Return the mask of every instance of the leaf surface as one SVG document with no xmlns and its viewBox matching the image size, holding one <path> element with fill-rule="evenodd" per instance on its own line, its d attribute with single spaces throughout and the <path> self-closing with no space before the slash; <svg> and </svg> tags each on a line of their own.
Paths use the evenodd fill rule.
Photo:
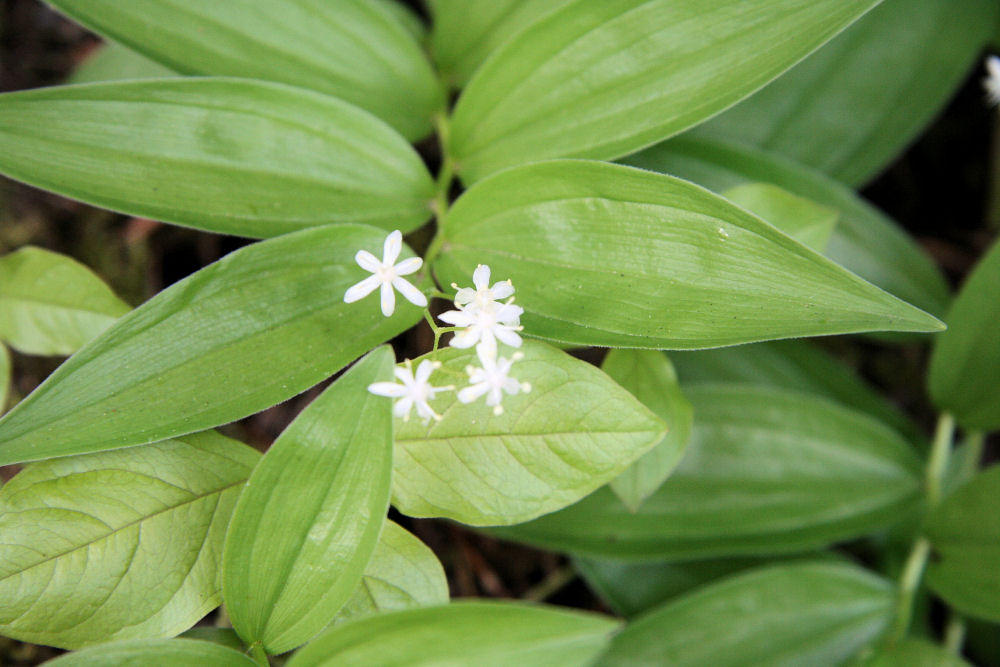
<svg viewBox="0 0 1000 667">
<path fill-rule="evenodd" d="M 840 212 L 790 193 L 779 187 L 765 183 L 747 183 L 730 189 L 722 193 L 725 198 L 772 224 L 785 233 L 817 252 L 822 253 L 826 246 L 835 228 Z"/>
<path fill-rule="evenodd" d="M 457 103 L 448 146 L 464 179 L 470 183 L 501 169 L 537 160 L 566 157 L 601 159 L 617 158 L 664 139 L 709 118 L 770 81 L 874 6 L 879 0 L 701 0 L 681 4 L 673 0 L 622 0 L 602 3 L 574 0 L 536 21 L 503 45 L 478 71 Z"/>
<path fill-rule="evenodd" d="M 106 644 L 63 655 L 44 664 L 54 667 L 107 667 L 111 665 L 118 667 L 256 667 L 256 663 L 244 654 L 234 649 L 205 641 L 189 639 L 156 639 Z"/>
<path fill-rule="evenodd" d="M 434 184 L 420 158 L 401 136 L 369 114 L 336 98 L 279 84 L 225 78 L 178 78 L 46 88 L 0 95 L 0 172 L 17 180 L 111 210 L 216 232 L 251 237 L 267 237 L 334 222 L 368 223 L 390 230 L 410 231 L 428 219 Z"/>
<path fill-rule="evenodd" d="M 242 248 L 172 286 L 118 321 L 115 325 L 64 364 L 25 400 L 0 420 L 0 465 L 152 442 L 234 421 L 283 401 L 326 378 L 368 350 L 414 325 L 422 310 L 399 297 L 393 317 L 382 316 L 377 293 L 357 303 L 345 304 L 342 297 L 350 286 L 370 275 L 353 261 L 358 248 L 381 253 L 384 231 L 362 225 L 330 225 L 283 236 Z M 412 256 L 404 247 L 403 257 Z"/>
<path fill-rule="evenodd" d="M 443 106 L 443 94 L 429 63 L 410 31 L 382 6 L 363 0 L 291 0 L 277 3 L 270 0 L 229 0 L 220 3 L 191 0 L 131 0 L 127 4 L 109 0 L 51 0 L 50 4 L 88 28 L 117 41 L 178 72 L 194 75 L 230 76 L 284 83 L 333 95 L 379 117 L 409 139 L 417 139 L 431 130 L 431 117 Z"/>
<path fill-rule="evenodd" d="M 129 311 L 130 307 L 118 298 L 106 284 L 85 266 L 66 256 L 35 247 L 26 247 L 0 258 L 0 339 L 23 354 L 44 355 L 70 355 L 112 325 L 118 318 Z"/>
<path fill-rule="evenodd" d="M 685 181 L 632 168 L 591 161 L 550 161 L 507 170 L 468 190 L 449 212 L 444 224 L 444 249 L 434 269 L 442 284 L 467 283 L 477 264 L 489 264 L 498 278 L 512 278 L 524 313 L 522 320 L 528 335 L 574 344 L 662 349 L 708 348 L 770 339 L 876 330 L 927 331 L 941 329 L 940 322 L 853 275 L 726 200 Z"/>
<path fill-rule="evenodd" d="M 895 522 L 918 506 L 921 462 L 901 436 L 867 416 L 815 397 L 764 387 L 719 384 L 688 387 L 684 390 L 694 409 L 695 423 L 687 453 L 674 474 L 634 513 L 628 511 L 609 490 L 602 489 L 573 506 L 522 525 L 491 529 L 496 535 L 583 555 L 639 560 L 676 560 L 801 552 L 865 534 Z"/>
<path fill-rule="evenodd" d="M 0 415 L 6 410 L 6 408 L 10 394 L 12 375 L 12 366 L 10 353 L 6 346 L 0 344 Z"/>
<path fill-rule="evenodd" d="M 392 463 L 392 423 L 390 402 L 366 391 L 371 383 L 391 380 L 393 363 L 392 349 L 385 345 L 366 355 L 313 401 L 281 434 L 254 470 L 233 513 L 224 551 L 223 592 L 232 624 L 247 644 L 261 643 L 270 655 L 283 653 L 305 643 L 330 623 L 358 586 L 378 540 L 389 504 Z"/>
<path fill-rule="evenodd" d="M 70 84 L 79 84 L 122 80 L 173 77 L 179 76 L 176 72 L 116 42 L 111 41 L 104 44 L 96 49 L 75 69 L 67 81 Z"/>
<path fill-rule="evenodd" d="M 397 421 L 392 502 L 404 514 L 419 517 L 446 517 L 472 525 L 514 524 L 569 505 L 615 477 L 662 439 L 666 427 L 660 419 L 600 370 L 544 343 L 526 341 L 521 350 L 526 358 L 515 363 L 510 376 L 531 384 L 531 392 L 503 397 L 503 415 L 495 415 L 482 398 L 470 404 L 459 403 L 454 392 L 442 393 L 431 406 L 443 417 L 441 421 Z M 454 384 L 459 388 L 468 383 L 465 367 L 479 364 L 474 351 L 449 348 L 432 356 L 443 363 L 432 379 L 435 386 Z"/>
<path fill-rule="evenodd" d="M 913 638 L 907 638 L 890 647 L 884 647 L 877 650 L 871 655 L 850 663 L 851 667 L 972 667 L 972 665 L 942 646 L 933 643 L 925 639 Z"/>
<path fill-rule="evenodd" d="M 0 598 L 0 633 L 23 641 L 73 648 L 120 639 L 170 637 L 187 629 L 221 603 L 219 578 L 223 541 L 229 518 L 243 485 L 259 456 L 254 450 L 211 431 L 141 447 L 54 460 L 29 465 L 0 490 Z"/>
</svg>

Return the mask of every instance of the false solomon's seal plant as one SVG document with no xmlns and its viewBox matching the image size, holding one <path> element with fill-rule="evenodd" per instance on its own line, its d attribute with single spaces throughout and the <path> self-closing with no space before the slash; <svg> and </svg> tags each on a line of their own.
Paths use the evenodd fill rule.
<svg viewBox="0 0 1000 667">
<path fill-rule="evenodd" d="M 110 41 L 70 85 L 0 95 L 0 171 L 13 178 L 100 207 L 210 232 L 258 239 L 130 309 L 85 268 L 66 257 L 28 246 L 0 258 L 0 341 L 23 354 L 72 355 L 0 420 L 0 464 L 22 467 L 0 490 L 0 635 L 75 650 L 53 664 L 260 665 L 293 650 L 287 665 L 832 665 L 854 660 L 951 660 L 955 665 L 965 616 L 1000 621 L 998 470 L 977 471 L 983 433 L 1000 425 L 1000 349 L 993 334 L 1000 251 L 992 249 L 954 302 L 938 270 L 903 231 L 852 192 L 891 161 L 944 102 L 978 54 L 998 16 L 991 0 L 429 0 L 427 21 L 393 0 L 48 0 L 52 6 Z M 450 600 L 443 569 L 432 550 L 386 515 L 391 504 L 404 517 L 441 517 L 565 553 L 617 616 L 517 601 Z M 934 345 L 928 386 L 942 417 L 931 447 L 920 428 L 819 348 L 793 338 L 885 331 Z M 263 454 L 213 429 L 264 410 L 336 376 Z M 434 342 L 400 365 L 388 343 L 426 321 Z M 931 594 L 948 607 L 950 654 L 919 613 Z M 611 347 L 599 369 L 566 350 Z M 968 436 L 955 463 L 948 464 L 956 423 Z M 913 66 L 926 53 L 941 54 L 933 69 Z M 212 627 L 191 628 L 221 605 Z M 11 364 L 3 346 L 4 387 Z"/>
</svg>

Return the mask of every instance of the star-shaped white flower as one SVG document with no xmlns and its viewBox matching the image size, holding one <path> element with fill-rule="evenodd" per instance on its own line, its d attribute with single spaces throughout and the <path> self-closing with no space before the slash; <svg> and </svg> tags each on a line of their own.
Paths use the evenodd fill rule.
<svg viewBox="0 0 1000 667">
<path fill-rule="evenodd" d="M 402 384 L 391 382 L 379 382 L 369 385 L 368 390 L 372 394 L 400 399 L 393 406 L 393 415 L 408 421 L 412 407 L 416 406 L 418 416 L 426 423 L 432 419 L 440 420 L 441 416 L 430 407 L 429 402 L 438 392 L 454 390 L 454 386 L 436 387 L 431 386 L 429 380 L 433 371 L 441 366 L 441 362 L 437 361 L 423 360 L 418 366 L 414 375 L 411 360 L 406 360 L 403 367 L 394 367 L 394 375 Z"/>
<path fill-rule="evenodd" d="M 514 362 L 522 359 L 524 355 L 518 351 L 509 359 L 502 357 L 497 358 L 479 346 L 476 351 L 482 366 L 478 368 L 470 365 L 466 369 L 471 386 L 466 387 L 459 391 L 457 397 L 460 402 L 469 404 L 485 394 L 487 397 L 486 404 L 493 407 L 493 411 L 496 416 L 502 414 L 503 410 L 501 403 L 504 391 L 511 396 L 521 392 L 531 392 L 531 385 L 526 382 L 522 383 L 508 376 Z"/>
<path fill-rule="evenodd" d="M 354 257 L 359 266 L 373 274 L 349 288 L 344 294 L 344 302 L 349 303 L 357 301 L 373 292 L 377 288 L 381 287 L 381 311 L 387 317 L 393 314 L 395 306 L 395 288 L 410 302 L 420 307 L 426 307 L 428 302 L 426 296 L 402 276 L 412 274 L 421 268 L 423 260 L 418 257 L 410 258 L 396 264 L 402 248 L 402 233 L 398 230 L 389 233 L 384 243 L 383 258 L 381 262 L 372 254 L 365 250 L 359 250 Z"/>
<path fill-rule="evenodd" d="M 993 55 L 989 55 L 985 61 L 985 65 L 987 72 L 987 76 L 982 81 L 989 103 L 994 106 L 1000 104 L 1000 57 Z"/>
<path fill-rule="evenodd" d="M 439 316 L 440 320 L 464 329 L 451 338 L 450 345 L 457 348 L 469 348 L 478 343 L 491 356 L 495 358 L 498 340 L 512 347 L 520 347 L 523 341 L 517 333 L 523 329 L 519 320 L 524 311 L 521 307 L 513 305 L 513 299 L 501 304 L 497 299 L 513 295 L 514 289 L 510 281 L 498 282 L 489 288 L 490 267 L 479 264 L 474 275 L 475 290 L 468 288 L 459 289 L 455 299 L 458 310 L 446 311 Z"/>
</svg>

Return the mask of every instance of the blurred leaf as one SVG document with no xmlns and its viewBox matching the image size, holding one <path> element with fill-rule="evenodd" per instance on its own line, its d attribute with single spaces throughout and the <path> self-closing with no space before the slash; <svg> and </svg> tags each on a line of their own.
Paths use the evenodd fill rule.
<svg viewBox="0 0 1000 667">
<path fill-rule="evenodd" d="M 678 469 L 636 513 L 629 512 L 609 490 L 600 490 L 571 507 L 519 526 L 491 529 L 495 535 L 582 555 L 641 560 L 672 560 L 791 553 L 819 548 L 839 540 L 856 537 L 899 521 L 918 505 L 921 482 L 920 461 L 901 436 L 867 416 L 815 397 L 770 388 L 745 385 L 700 385 L 684 389 L 694 408 L 695 420 L 691 443 Z"/>
<path fill-rule="evenodd" d="M 852 667 L 972 667 L 969 663 L 940 646 L 923 639 L 907 638 L 889 647 L 881 647 L 872 654 L 851 662 Z"/>
<path fill-rule="evenodd" d="M 433 54 L 444 79 L 459 87 L 464 86 L 483 62 L 499 47 L 540 17 L 568 4 L 569 0 L 428 0 L 434 21 L 431 42 Z"/>
<path fill-rule="evenodd" d="M 0 95 L 0 170 L 8 176 L 80 201 L 122 212 L 216 232 L 262 238 L 333 222 L 361 222 L 408 232 L 429 218 L 433 185 L 423 162 L 405 140 L 371 115 L 336 98 L 278 84 L 233 79 L 177 78 L 48 88 Z"/>
<path fill-rule="evenodd" d="M 931 331 L 943 326 L 935 319 L 867 283 L 722 198 L 678 179 L 637 169 L 593 161 L 551 161 L 508 170 L 474 186 L 458 200 L 444 221 L 444 250 L 433 267 L 442 284 L 466 283 L 479 262 L 490 265 L 496 277 L 512 279 L 525 312 L 522 322 L 530 335 L 572 344 L 663 349 L 708 348 L 770 339 L 876 330 Z"/>
<path fill-rule="evenodd" d="M 5 411 L 9 398 L 12 379 L 12 370 L 10 353 L 4 344 L 0 343 L 0 415 Z"/>
<path fill-rule="evenodd" d="M 189 639 L 156 639 L 107 644 L 86 649 L 82 651 L 63 655 L 44 664 L 53 667 L 257 667 L 256 663 L 244 654 L 231 648 L 204 641 Z"/>
<path fill-rule="evenodd" d="M 515 524 L 569 505 L 620 474 L 626 467 L 661 440 L 666 429 L 662 421 L 600 370 L 544 343 L 526 340 L 521 350 L 526 358 L 516 362 L 510 374 L 520 382 L 530 382 L 531 392 L 503 397 L 503 415 L 494 415 L 482 398 L 470 404 L 459 403 L 453 391 L 435 399 L 434 409 L 442 416 L 441 422 L 397 421 L 392 502 L 401 513 L 417 517 L 446 517 L 471 525 Z M 434 375 L 436 385 L 464 385 L 469 382 L 465 367 L 479 364 L 474 351 L 450 348 L 428 355 L 444 364 Z"/>
<path fill-rule="evenodd" d="M 449 599 L 448 583 L 442 566 L 433 552 L 417 538 L 394 522 L 387 520 L 378 542 L 366 567 L 359 586 L 352 597 L 340 611 L 333 623 L 338 623 L 383 612 L 446 604 Z"/>
<path fill-rule="evenodd" d="M 228 0 L 224 2 L 204 2 L 197 0 L 131 0 L 125 4 L 114 0 L 49 0 L 50 4 L 88 28 L 117 41 L 178 72 L 194 75 L 231 76 L 284 83 L 333 95 L 379 117 L 409 139 L 416 139 L 430 132 L 432 116 L 444 106 L 443 91 L 419 45 L 397 17 L 367 0 L 294 0 L 286 3 L 269 0 Z M 319 149 L 310 152 L 314 157 L 324 152 Z"/>
<path fill-rule="evenodd" d="M 602 370 L 637 398 L 666 423 L 668 431 L 656 446 L 633 463 L 621 474 L 610 482 L 610 487 L 628 508 L 634 510 L 668 478 L 682 458 L 690 436 L 692 424 L 692 408 L 679 387 L 673 366 L 664 354 L 654 351 L 630 350 L 610 350 L 602 365 Z"/>
<path fill-rule="evenodd" d="M 137 448 L 52 460 L 28 466 L 0 490 L 0 531 L 5 541 L 0 547 L 0 633 L 25 641 L 71 649 L 118 639 L 169 637 L 186 630 L 221 603 L 218 578 L 224 535 L 234 504 L 259 455 L 251 448 L 210 431 Z"/>
<path fill-rule="evenodd" d="M 772 224 L 785 233 L 817 252 L 822 253 L 830 239 L 839 217 L 839 211 L 790 193 L 779 187 L 766 183 L 747 183 L 732 188 L 722 193 L 725 198 Z"/>
<path fill-rule="evenodd" d="M 926 521 L 925 532 L 931 542 L 935 555 L 928 566 L 927 579 L 929 586 L 952 606 L 963 613 L 1000 623 L 1000 515 L 997 511 L 997 500 L 1000 496 L 1000 464 L 976 476 L 949 496 L 931 512 Z"/>
<path fill-rule="evenodd" d="M 926 439 L 919 427 L 883 396 L 860 378 L 841 360 L 834 357 L 816 345 L 800 340 L 785 340 L 710 350 L 671 353 L 671 357 L 683 384 L 730 382 L 766 385 L 812 394 L 839 402 L 846 406 L 865 412 L 891 426 L 915 442 L 922 442 Z"/>
<path fill-rule="evenodd" d="M 100 334 L 131 309 L 88 268 L 69 257 L 35 247 L 26 247 L 0 258 L 0 339 L 24 354 L 45 355 L 69 355 Z"/>
<path fill-rule="evenodd" d="M 856 566 L 828 563 L 805 563 L 770 567 L 750 572 L 706 587 L 651 612 L 632 623 L 613 640 L 611 649 L 597 664 L 602 667 L 621 665 L 668 665 L 679 667 L 769 665 L 822 667 L 839 665 L 881 634 L 893 617 L 895 594 L 891 583 Z"/>
<path fill-rule="evenodd" d="M 454 112 L 449 149 L 468 184 L 501 169 L 543 159 L 566 157 L 609 159 L 628 154 L 704 121 L 773 79 L 870 9 L 879 0 L 720 0 L 679 3 L 674 0 L 622 0 L 600 3 L 589 0 L 575 0 L 544 16 L 506 42 L 483 66 L 469 83 Z"/>
<path fill-rule="evenodd" d="M 586 667 L 606 648 L 618 623 L 606 617 L 553 607 L 506 602 L 465 601 L 448 605 L 380 614 L 335 627 L 296 653 L 287 667 L 336 667 L 377 665 L 387 667 L 414 665 L 474 665 L 481 667 Z"/>
<path fill-rule="evenodd" d="M 708 123 L 703 130 L 780 153 L 852 185 L 861 185 L 873 178 L 903 151 L 942 108 L 964 80 L 993 31 L 998 15 L 995 0 L 887 0 L 798 66 L 738 106 Z"/>
<path fill-rule="evenodd" d="M 381 253 L 384 231 L 362 225 L 332 225 L 291 234 L 245 247 L 175 284 L 129 314 L 67 362 L 0 421 L 0 465 L 147 443 L 228 423 L 286 400 L 329 376 L 371 348 L 408 329 L 419 320 L 421 309 L 399 298 L 393 317 L 383 317 L 377 294 L 357 303 L 345 304 L 342 299 L 348 287 L 369 275 L 353 261 L 358 248 Z M 413 255 L 404 247 L 403 257 Z"/>
<path fill-rule="evenodd" d="M 116 42 L 110 41 L 95 49 L 75 70 L 67 80 L 66 84 L 79 84 L 120 80 L 158 78 L 179 76 L 176 72 L 155 62 Z"/>
<path fill-rule="evenodd" d="M 393 357 L 391 348 L 384 345 L 365 356 L 313 401 L 282 433 L 255 468 L 235 508 L 226 539 L 223 578 L 224 599 L 233 626 L 248 645 L 261 644 L 269 654 L 282 654 L 308 641 L 330 623 L 357 587 L 378 541 L 389 504 L 392 463 L 392 419 L 390 402 L 367 391 L 369 384 L 392 379 Z"/>
<path fill-rule="evenodd" d="M 225 646 L 243 652 L 246 648 L 242 641 L 233 629 L 226 627 L 200 626 L 195 626 L 178 636 L 183 639 L 191 639 L 211 642 Z"/>
<path fill-rule="evenodd" d="M 952 412 L 959 423 L 966 428 L 988 430 L 1000 428 L 1000 385 L 996 382 L 1000 372 L 1000 339 L 997 335 L 996 325 L 1000 312 L 1000 242 L 996 242 L 969 275 L 947 317 L 948 330 L 936 341 L 930 364 L 929 387 L 932 398 L 939 409 Z"/>
<path fill-rule="evenodd" d="M 943 316 L 950 298 L 948 285 L 937 266 L 898 225 L 846 187 L 819 173 L 775 155 L 733 143 L 702 137 L 684 136 L 658 145 L 624 160 L 629 164 L 691 180 L 718 193 L 747 182 L 771 183 L 798 195 L 840 211 L 840 217 L 825 251 L 825 255 L 861 277 L 936 316 Z"/>
<path fill-rule="evenodd" d="M 397 0 L 374 0 L 373 4 L 375 8 L 382 10 L 402 27 L 416 40 L 418 44 L 422 44 L 426 40 L 427 34 L 427 27 L 421 17 L 417 15 L 413 9 Z"/>
</svg>

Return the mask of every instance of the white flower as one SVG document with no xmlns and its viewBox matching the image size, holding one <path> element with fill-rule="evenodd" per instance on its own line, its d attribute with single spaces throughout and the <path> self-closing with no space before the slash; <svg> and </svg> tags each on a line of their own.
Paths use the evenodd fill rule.
<svg viewBox="0 0 1000 667">
<path fill-rule="evenodd" d="M 393 414 L 408 422 L 412 407 L 416 406 L 418 416 L 424 419 L 425 424 L 432 419 L 439 420 L 442 418 L 428 405 L 437 392 L 454 390 L 454 386 L 432 387 L 429 382 L 431 373 L 442 365 L 440 361 L 423 360 L 413 374 L 411 360 L 406 360 L 403 367 L 394 367 L 394 374 L 402 384 L 391 382 L 380 382 L 369 385 L 368 391 L 373 394 L 400 399 L 394 404 Z"/>
<path fill-rule="evenodd" d="M 357 301 L 373 292 L 376 288 L 381 287 L 381 311 L 387 317 L 393 314 L 395 306 L 394 286 L 409 302 L 421 307 L 427 307 L 427 297 L 402 276 L 412 274 L 421 268 L 423 261 L 420 257 L 409 258 L 395 265 L 402 248 L 402 233 L 398 230 L 390 233 L 384 242 L 383 257 L 381 262 L 372 254 L 365 250 L 359 250 L 354 257 L 359 266 L 373 274 L 349 288 L 344 295 L 344 302 L 349 303 Z"/>
<path fill-rule="evenodd" d="M 531 386 L 528 382 L 520 383 L 509 375 L 513 363 L 523 358 L 523 354 L 519 352 L 514 354 L 510 360 L 503 357 L 496 358 L 481 346 L 476 350 L 482 367 L 477 368 L 470 365 L 466 369 L 471 385 L 460 390 L 457 396 L 458 400 L 463 403 L 470 403 L 487 394 L 486 404 L 493 407 L 494 415 L 501 415 L 504 409 L 500 404 L 503 397 L 503 392 L 514 395 L 522 391 L 526 393 L 531 391 Z"/>
<path fill-rule="evenodd" d="M 996 105 L 1000 104 L 1000 57 L 993 55 L 989 55 L 985 61 L 985 66 L 987 71 L 987 75 L 982 82 L 987 95 L 987 99 L 991 105 Z"/>
<path fill-rule="evenodd" d="M 524 312 L 521 307 L 513 305 L 513 298 L 506 303 L 500 303 L 498 299 L 510 296 L 515 292 L 510 280 L 496 283 L 489 288 L 490 267 L 479 264 L 474 275 L 475 288 L 460 288 L 454 302 L 459 309 L 440 314 L 439 319 L 447 323 L 464 329 L 456 334 L 450 342 L 451 346 L 458 348 L 470 348 L 477 343 L 495 358 L 498 339 L 505 344 L 514 347 L 520 347 L 523 341 L 517 332 L 522 330 L 519 319 Z"/>
</svg>

